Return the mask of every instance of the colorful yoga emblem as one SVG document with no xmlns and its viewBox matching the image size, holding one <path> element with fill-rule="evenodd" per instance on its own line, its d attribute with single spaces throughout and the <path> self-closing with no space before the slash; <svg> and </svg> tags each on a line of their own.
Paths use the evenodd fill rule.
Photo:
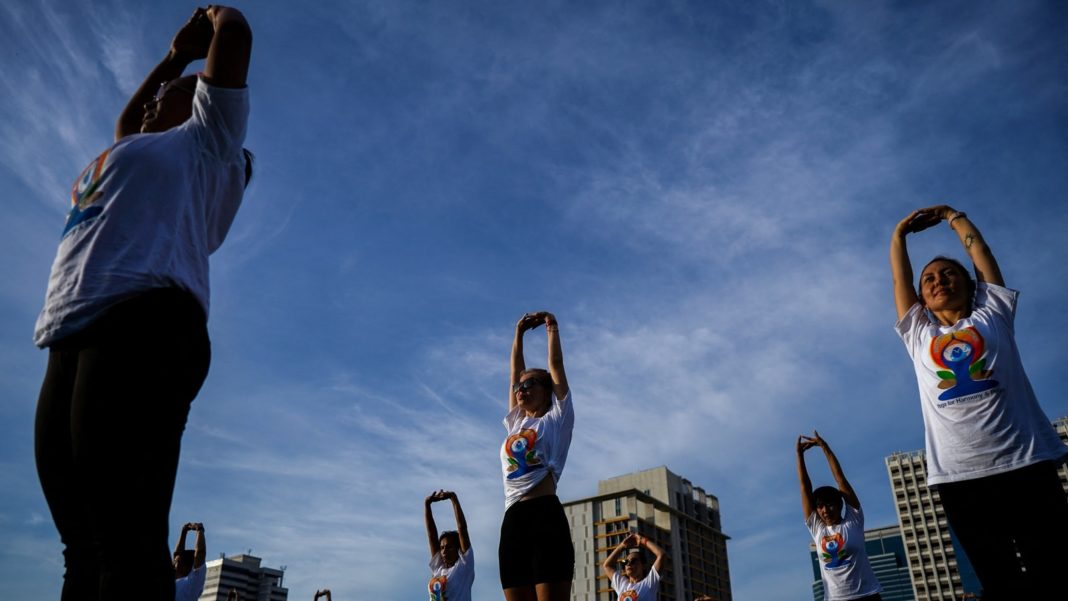
<svg viewBox="0 0 1068 601">
<path fill-rule="evenodd" d="M 950 400 L 985 391 L 998 386 L 998 381 L 989 379 L 994 371 L 984 369 L 986 361 L 984 339 L 973 326 L 958 331 L 952 332 L 933 338 L 930 347 L 930 355 L 935 364 L 942 368 L 937 374 L 941 380 L 939 388 L 946 390 L 938 396 L 939 400 Z"/>
</svg>

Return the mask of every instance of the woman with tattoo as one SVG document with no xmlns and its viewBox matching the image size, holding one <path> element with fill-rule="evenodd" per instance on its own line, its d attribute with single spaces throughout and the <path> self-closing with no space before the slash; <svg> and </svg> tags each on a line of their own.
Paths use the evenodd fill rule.
<svg viewBox="0 0 1068 601">
<path fill-rule="evenodd" d="M 927 485 L 938 492 L 950 523 L 984 587 L 984 600 L 1048 598 L 1061 580 L 1060 572 L 1068 562 L 1068 504 L 1056 471 L 1068 452 L 1040 407 L 1023 368 L 1014 337 L 1014 319 L 1019 292 L 1004 287 L 1002 274 L 990 248 L 965 213 L 943 205 L 916 210 L 898 224 L 891 239 L 890 256 L 898 321 L 895 327 L 913 361 L 926 429 Z M 911 264 L 906 249 L 906 237 L 944 222 L 958 237 L 975 268 L 975 281 L 960 262 L 939 255 L 922 268 L 917 287 L 913 289 Z"/>
</svg>

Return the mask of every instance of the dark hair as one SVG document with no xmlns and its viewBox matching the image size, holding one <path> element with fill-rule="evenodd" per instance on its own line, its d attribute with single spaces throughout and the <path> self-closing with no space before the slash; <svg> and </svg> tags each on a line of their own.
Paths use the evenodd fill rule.
<svg viewBox="0 0 1068 601">
<path fill-rule="evenodd" d="M 839 489 L 831 486 L 821 486 L 813 491 L 812 496 L 814 504 L 818 504 L 821 502 L 824 504 L 836 503 L 840 505 L 843 503 L 843 495 Z"/>
<path fill-rule="evenodd" d="M 458 549 L 460 545 L 460 540 L 459 535 L 457 531 L 442 531 L 439 536 L 439 544 L 447 538 L 452 540 Z"/>
<path fill-rule="evenodd" d="M 178 560 L 179 565 L 187 566 L 192 569 L 195 556 L 195 550 L 191 549 L 184 549 L 174 553 L 174 558 Z"/>
<path fill-rule="evenodd" d="M 919 278 L 916 289 L 918 299 L 922 307 L 927 307 L 923 298 L 922 285 L 922 279 L 924 272 L 929 266 L 935 262 L 942 261 L 947 262 L 955 266 L 967 281 L 968 289 L 968 300 L 967 305 L 969 312 L 973 306 L 976 289 L 977 284 L 970 271 L 959 261 L 953 258 L 941 255 L 938 255 L 929 261 L 920 271 Z"/>
<path fill-rule="evenodd" d="M 532 375 L 534 380 L 548 390 L 552 390 L 553 386 L 553 382 L 551 374 L 547 370 L 538 368 L 524 369 L 520 374 L 520 380 L 522 380 L 523 376 Z"/>
<path fill-rule="evenodd" d="M 631 557 L 637 556 L 638 559 L 640 559 L 643 565 L 648 565 L 647 557 L 645 552 L 643 548 L 639 547 L 634 547 L 627 550 L 626 559 L 629 561 Z"/>
</svg>

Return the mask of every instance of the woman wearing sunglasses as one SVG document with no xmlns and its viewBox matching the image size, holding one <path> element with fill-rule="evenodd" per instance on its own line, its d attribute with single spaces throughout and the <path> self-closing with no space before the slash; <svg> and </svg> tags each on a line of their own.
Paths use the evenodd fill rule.
<svg viewBox="0 0 1068 601">
<path fill-rule="evenodd" d="M 503 475 L 506 511 L 501 530 L 499 561 L 501 581 L 506 601 L 565 601 L 569 599 L 574 570 L 574 553 L 568 521 L 556 493 L 556 486 L 566 462 L 574 421 L 571 397 L 565 373 L 557 321 L 550 312 L 538 312 L 522 316 L 516 326 L 510 368 L 509 412 L 503 421 L 508 433 L 500 453 Z M 548 369 L 526 369 L 523 350 L 523 337 L 526 332 L 543 324 L 546 329 L 548 345 Z"/>
<path fill-rule="evenodd" d="M 868 560 L 864 537 L 864 517 L 858 497 L 845 476 L 837 458 L 825 440 L 815 431 L 812 436 L 799 435 L 796 446 L 798 475 L 800 483 L 803 514 L 816 548 L 827 601 L 853 600 L 858 601 L 879 601 L 882 589 Z M 813 447 L 822 448 L 837 487 L 823 486 L 813 491 L 804 457 L 804 452 Z"/>
<path fill-rule="evenodd" d="M 190 406 L 208 372 L 210 348 L 206 326 L 208 306 L 208 256 L 220 246 L 240 204 L 251 168 L 242 144 L 249 112 L 246 80 L 253 36 L 243 14 L 230 7 L 198 8 L 172 39 L 168 53 L 142 82 L 117 121 L 114 143 L 89 164 L 74 183 L 70 210 L 52 268 L 44 306 L 36 325 L 35 344 L 49 348 L 48 366 L 38 401 L 35 429 L 35 455 L 42 488 L 65 550 L 64 600 L 175 599 L 175 580 L 168 543 L 168 520 L 183 431 Z M 200 76 L 181 76 L 185 68 L 198 59 L 207 59 Z"/>
<path fill-rule="evenodd" d="M 660 574 L 664 553 L 660 547 L 646 538 L 637 534 L 630 534 L 611 552 L 602 565 L 602 571 L 609 580 L 620 601 L 656 601 L 658 597 Z M 651 552 L 655 557 L 652 566 L 648 565 L 645 550 Z M 624 567 L 622 575 L 617 570 L 617 563 L 623 563 Z M 619 557 L 626 550 L 626 558 L 620 562 Z"/>
</svg>

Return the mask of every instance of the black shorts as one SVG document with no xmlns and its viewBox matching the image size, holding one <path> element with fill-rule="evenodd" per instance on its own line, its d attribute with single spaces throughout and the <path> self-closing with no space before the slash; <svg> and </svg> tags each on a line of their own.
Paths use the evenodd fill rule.
<svg viewBox="0 0 1068 601">
<path fill-rule="evenodd" d="M 574 575 L 574 553 L 569 524 L 559 499 L 554 494 L 516 503 L 507 510 L 502 523 L 498 555 L 502 588 L 506 589 L 543 583 L 571 581 Z"/>
</svg>

